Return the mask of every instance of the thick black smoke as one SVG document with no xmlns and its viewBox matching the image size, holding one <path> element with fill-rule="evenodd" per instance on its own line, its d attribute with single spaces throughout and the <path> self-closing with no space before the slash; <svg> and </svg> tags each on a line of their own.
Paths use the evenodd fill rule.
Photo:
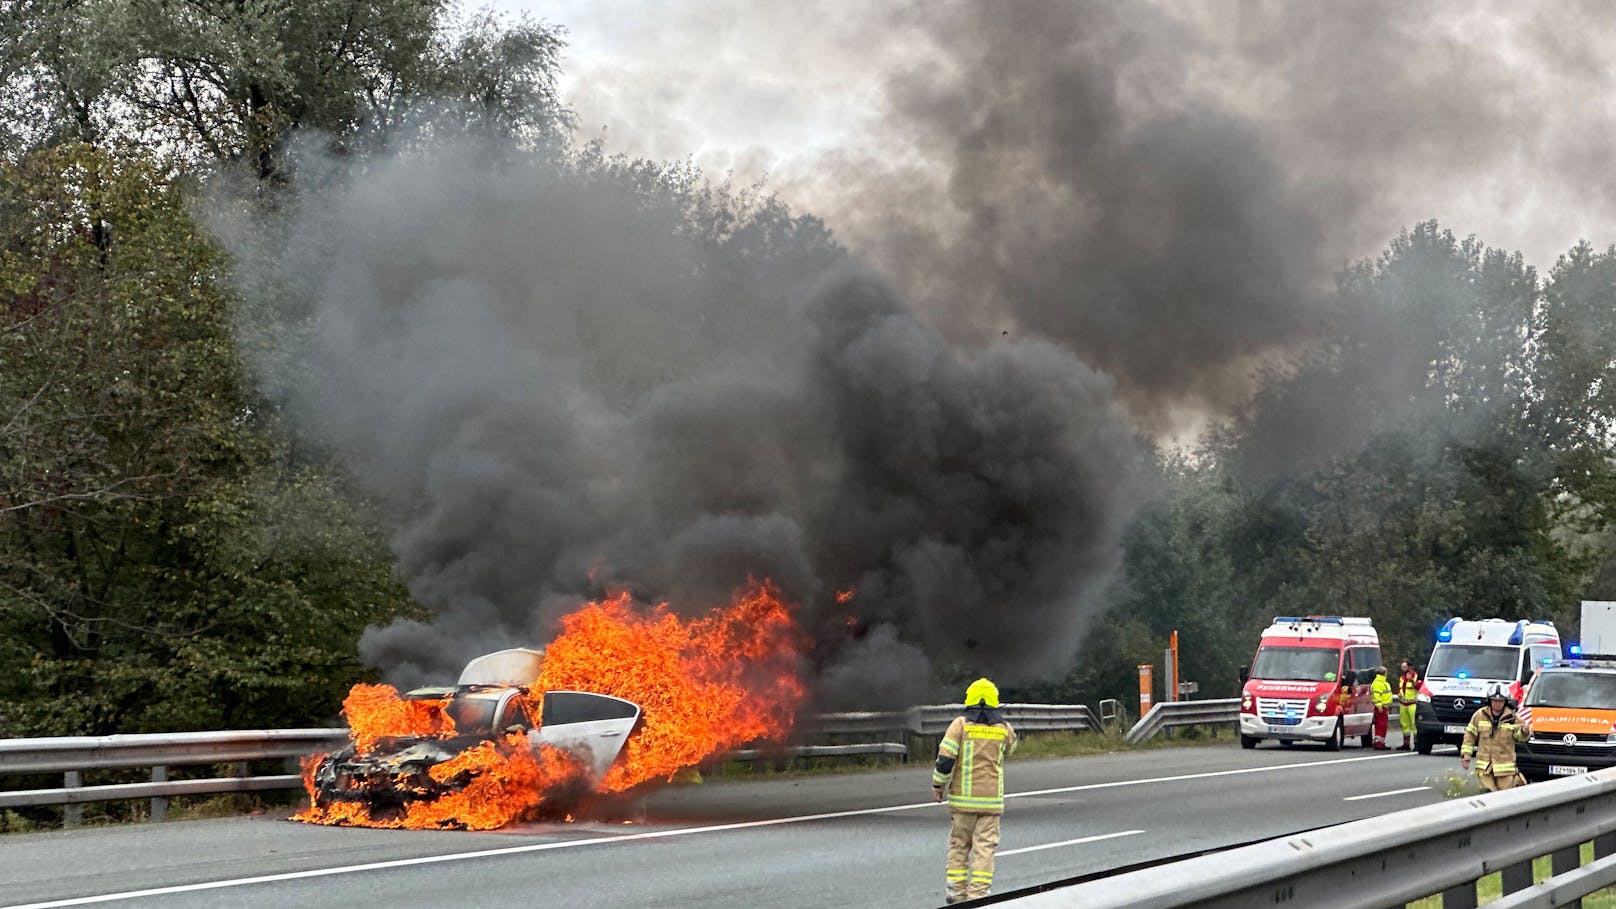
<svg viewBox="0 0 1616 909">
<path fill-rule="evenodd" d="M 1236 412 L 1251 395 L 1261 369 L 1285 366 L 1330 331 L 1332 275 L 1348 261 L 1375 254 L 1400 230 L 1433 217 L 1506 243 L 1535 243 L 1523 225 L 1555 238 L 1550 253 L 1575 241 L 1589 212 L 1607 208 L 1608 182 L 1587 152 L 1589 141 L 1612 133 L 1613 115 L 1580 99 L 1608 92 L 1615 71 L 1606 52 L 1616 15 L 1600 4 L 1556 5 L 1551 16 L 1505 4 L 1120 3 L 1109 1 L 990 3 L 927 1 L 855 15 L 850 56 L 873 46 L 884 104 L 855 149 L 840 150 L 792 179 L 792 192 L 828 217 L 854 248 L 886 267 L 955 340 L 997 335 L 1003 327 L 1050 336 L 1114 379 L 1121 399 L 1148 430 L 1169 432 Z"/>
<path fill-rule="evenodd" d="M 1063 668 L 1077 644 L 1093 595 L 1113 566 L 1135 450 L 1131 434 L 1111 408 L 1112 385 L 1063 348 L 1011 337 L 962 353 L 917 319 L 886 283 L 848 261 L 810 222 L 769 210 L 718 233 L 702 229 L 702 213 L 623 168 L 557 166 L 489 141 L 438 138 L 352 168 L 308 158 L 279 225 L 221 224 L 247 292 L 286 288 L 276 321 L 241 326 L 263 377 L 297 417 L 346 455 L 356 476 L 398 517 L 394 547 L 408 588 L 437 618 L 374 629 L 362 642 L 363 656 L 406 683 L 448 678 L 468 656 L 499 646 L 542 642 L 558 616 L 613 587 L 695 611 L 723 602 L 749 577 L 772 578 L 803 608 L 826 703 L 902 702 L 925 694 L 929 665 L 1023 679 Z"/>
</svg>

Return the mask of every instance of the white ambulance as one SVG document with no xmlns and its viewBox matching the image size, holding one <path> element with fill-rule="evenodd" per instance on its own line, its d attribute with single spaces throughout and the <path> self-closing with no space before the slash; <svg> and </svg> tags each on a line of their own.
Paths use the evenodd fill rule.
<svg viewBox="0 0 1616 909">
<path fill-rule="evenodd" d="M 1416 722 L 1416 751 L 1429 755 L 1436 744 L 1460 744 L 1471 716 L 1484 704 L 1487 691 L 1494 685 L 1501 685 L 1518 704 L 1524 683 L 1529 682 L 1536 668 L 1551 665 L 1562 658 L 1560 636 L 1552 622 L 1502 619 L 1466 620 L 1452 617 L 1440 630 L 1417 697 Z"/>
<path fill-rule="evenodd" d="M 1329 616 L 1281 617 L 1263 632 L 1251 666 L 1241 671 L 1242 683 L 1240 730 L 1242 748 L 1253 748 L 1263 739 L 1276 739 L 1284 746 L 1299 741 L 1318 741 L 1333 751 L 1340 748 L 1345 738 L 1358 737 L 1367 748 L 1371 743 L 1372 707 L 1368 690 L 1381 659 L 1377 632 L 1368 618 Z"/>
</svg>

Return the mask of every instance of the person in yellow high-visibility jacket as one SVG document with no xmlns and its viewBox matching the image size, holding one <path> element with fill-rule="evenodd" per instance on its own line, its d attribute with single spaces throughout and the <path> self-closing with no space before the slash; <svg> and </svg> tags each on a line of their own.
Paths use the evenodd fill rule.
<svg viewBox="0 0 1616 909">
<path fill-rule="evenodd" d="M 1515 712 L 1515 706 L 1501 686 L 1495 684 L 1488 694 L 1489 704 L 1474 712 L 1466 729 L 1460 752 L 1461 769 L 1469 770 L 1473 758 L 1478 780 L 1485 790 L 1492 791 L 1511 788 L 1526 784 L 1516 765 L 1516 743 L 1527 741 L 1531 733 L 1529 721 L 1521 721 Z"/>
<path fill-rule="evenodd" d="M 1417 697 L 1420 685 L 1420 677 L 1406 658 L 1401 663 L 1401 670 L 1397 686 L 1397 696 L 1402 742 L 1399 749 L 1405 751 L 1411 750 L 1416 730 L 1416 711 Z"/>
<path fill-rule="evenodd" d="M 1376 675 L 1371 685 L 1371 700 L 1373 708 L 1373 746 L 1375 750 L 1389 750 L 1386 742 L 1386 738 L 1390 707 L 1393 700 L 1392 688 L 1387 678 L 1387 668 L 1382 666 L 1376 668 Z"/>
<path fill-rule="evenodd" d="M 989 895 L 994 871 L 994 854 L 999 841 L 1004 799 L 1003 759 L 1016 747 L 1017 735 L 1000 713 L 998 690 L 992 682 L 982 677 L 971 684 L 966 693 L 964 714 L 954 719 L 941 740 L 932 778 L 934 799 L 950 804 L 951 826 L 947 857 L 945 899 L 950 904 Z"/>
</svg>

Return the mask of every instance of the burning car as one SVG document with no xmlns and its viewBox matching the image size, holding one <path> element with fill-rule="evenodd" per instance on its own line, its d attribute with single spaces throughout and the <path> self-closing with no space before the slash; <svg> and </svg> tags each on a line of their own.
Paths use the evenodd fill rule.
<svg viewBox="0 0 1616 909">
<path fill-rule="evenodd" d="M 413 807 L 467 791 L 486 774 L 509 771 L 512 764 L 537 767 L 551 748 L 565 755 L 568 774 L 581 775 L 586 782 L 603 778 L 640 720 L 640 706 L 625 699 L 597 693 L 561 690 L 543 692 L 535 711 L 530 688 L 538 681 L 542 651 L 514 649 L 481 656 L 467 664 L 454 687 L 416 689 L 386 701 L 387 711 L 349 711 L 352 744 L 317 761 L 309 781 L 313 816 L 299 818 L 327 823 L 384 823 L 410 814 Z M 476 826 L 455 815 L 445 813 L 431 826 Z M 531 782 L 530 775 L 516 774 L 516 785 Z M 330 809 L 347 804 L 354 809 L 333 814 Z"/>
</svg>

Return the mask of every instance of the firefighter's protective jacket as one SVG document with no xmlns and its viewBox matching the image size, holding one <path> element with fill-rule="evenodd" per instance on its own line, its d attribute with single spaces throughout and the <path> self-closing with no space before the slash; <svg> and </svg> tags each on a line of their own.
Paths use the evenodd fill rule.
<svg viewBox="0 0 1616 909">
<path fill-rule="evenodd" d="M 1504 713 L 1495 720 L 1488 706 L 1475 711 L 1469 722 L 1461 747 L 1461 758 L 1474 757 L 1477 772 L 1505 776 L 1516 773 L 1515 743 L 1526 741 L 1530 731 L 1525 724 L 1520 723 L 1514 711 L 1506 707 Z"/>
<path fill-rule="evenodd" d="M 947 799 L 951 810 L 987 814 L 1002 814 L 1004 797 L 1003 759 L 1016 748 L 1017 737 L 1010 725 L 997 717 L 997 711 L 981 711 L 973 709 L 952 721 L 941 742 L 933 775 L 933 785 L 947 787 Z"/>
<path fill-rule="evenodd" d="M 1393 699 L 1391 686 L 1384 674 L 1377 674 L 1371 685 L 1371 699 L 1373 706 L 1377 709 L 1388 709 Z"/>
<path fill-rule="evenodd" d="M 1408 706 L 1416 704 L 1419 687 L 1419 677 L 1412 669 L 1400 674 L 1397 689 L 1398 699 L 1401 706 Z"/>
</svg>

